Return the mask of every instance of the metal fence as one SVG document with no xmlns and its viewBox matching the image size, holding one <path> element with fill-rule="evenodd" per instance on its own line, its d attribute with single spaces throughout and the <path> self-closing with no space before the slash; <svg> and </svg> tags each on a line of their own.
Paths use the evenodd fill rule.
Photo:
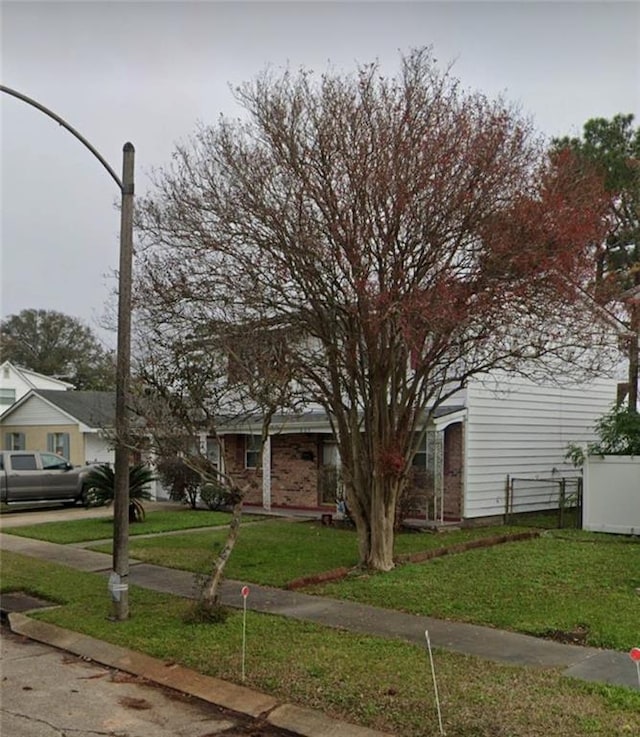
<svg viewBox="0 0 640 737">
<path fill-rule="evenodd" d="M 505 523 L 541 526 L 549 528 L 580 528 L 582 524 L 582 509 L 583 485 L 581 476 L 565 476 L 567 477 L 539 478 L 508 477 L 505 516 Z"/>
</svg>

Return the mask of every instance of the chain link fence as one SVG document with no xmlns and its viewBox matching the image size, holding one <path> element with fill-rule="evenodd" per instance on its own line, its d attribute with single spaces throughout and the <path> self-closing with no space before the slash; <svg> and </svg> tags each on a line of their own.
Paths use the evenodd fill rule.
<svg viewBox="0 0 640 737">
<path fill-rule="evenodd" d="M 505 523 L 512 525 L 535 526 L 550 528 L 582 528 L 582 520 L 583 480 L 581 476 L 568 476 L 548 478 L 529 478 L 508 476 L 507 481 L 507 493 L 505 515 Z"/>
</svg>

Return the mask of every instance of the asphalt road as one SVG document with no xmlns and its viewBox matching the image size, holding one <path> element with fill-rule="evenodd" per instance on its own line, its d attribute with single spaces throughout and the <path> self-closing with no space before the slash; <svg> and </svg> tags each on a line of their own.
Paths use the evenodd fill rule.
<svg viewBox="0 0 640 737">
<path fill-rule="evenodd" d="M 278 730 L 242 716 L 224 711 L 214 706 L 144 682 L 121 672 L 114 671 L 16 635 L 3 626 L 0 631 L 0 734 L 10 737 L 163 737 L 285 737 L 291 733 Z"/>
</svg>

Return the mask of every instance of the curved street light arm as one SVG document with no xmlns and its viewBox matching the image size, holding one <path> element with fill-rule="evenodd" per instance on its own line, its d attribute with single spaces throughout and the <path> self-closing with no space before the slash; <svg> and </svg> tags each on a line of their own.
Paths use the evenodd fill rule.
<svg viewBox="0 0 640 737">
<path fill-rule="evenodd" d="M 54 120 L 69 132 L 85 146 L 104 167 L 118 186 L 120 190 L 124 193 L 124 187 L 122 182 L 109 164 L 102 156 L 83 136 L 61 117 L 35 100 L 11 88 L 0 84 L 0 91 L 8 94 L 36 108 Z"/>
<path fill-rule="evenodd" d="M 128 552 L 129 462 L 129 425 L 127 407 L 130 379 L 131 311 L 131 293 L 133 242 L 134 166 L 135 148 L 129 141 L 123 147 L 123 171 L 121 180 L 107 162 L 85 138 L 61 117 L 35 100 L 13 89 L 0 84 L 0 92 L 6 93 L 30 105 L 54 120 L 79 140 L 102 165 L 117 184 L 122 196 L 120 242 L 118 305 L 118 322 L 115 423 L 116 434 L 115 459 L 113 547 L 113 571 L 110 579 L 114 620 L 126 620 L 129 615 L 128 588 L 129 566 Z"/>
</svg>

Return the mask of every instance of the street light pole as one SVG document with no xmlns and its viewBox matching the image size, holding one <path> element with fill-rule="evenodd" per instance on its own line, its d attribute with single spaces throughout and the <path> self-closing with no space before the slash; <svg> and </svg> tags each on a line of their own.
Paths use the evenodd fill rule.
<svg viewBox="0 0 640 737">
<path fill-rule="evenodd" d="M 116 427 L 113 548 L 113 570 L 111 579 L 113 610 L 113 619 L 121 621 L 129 618 L 128 585 L 129 568 L 128 551 L 129 515 L 129 463 L 130 447 L 128 409 L 128 398 L 130 385 L 131 310 L 133 208 L 134 192 L 134 165 L 135 151 L 132 143 L 126 143 L 123 148 L 123 157 L 119 276 L 117 363 L 116 370 Z"/>
<path fill-rule="evenodd" d="M 113 605 L 113 619 L 118 621 L 127 619 L 129 615 L 128 596 L 129 478 L 130 437 L 128 411 L 127 407 L 130 381 L 131 309 L 132 260 L 133 252 L 134 159 L 136 154 L 133 145 L 127 141 L 123 148 L 122 181 L 100 153 L 75 129 L 64 119 L 37 101 L 11 88 L 0 84 L 0 92 L 8 94 L 30 105 L 54 120 L 84 145 L 106 170 L 119 187 L 122 196 L 121 207 L 117 358 L 116 370 L 115 449 L 114 527 L 113 536 L 113 569 L 109 582 Z"/>
</svg>

